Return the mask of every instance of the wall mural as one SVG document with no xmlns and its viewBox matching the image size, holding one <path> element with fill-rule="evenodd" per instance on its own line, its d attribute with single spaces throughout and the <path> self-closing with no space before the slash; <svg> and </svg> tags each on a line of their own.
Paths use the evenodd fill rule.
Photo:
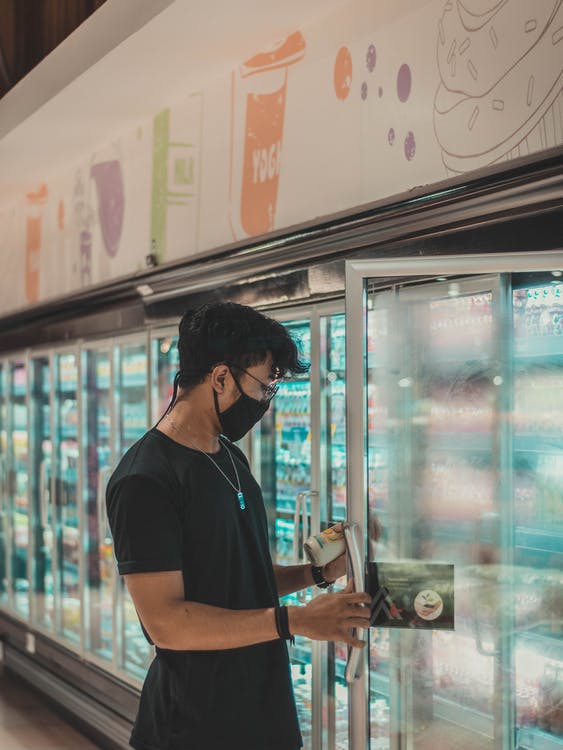
<svg viewBox="0 0 563 750">
<path fill-rule="evenodd" d="M 237 72 L 233 72 L 231 82 L 230 195 L 230 219 L 232 235 L 234 239 L 266 233 L 274 228 L 282 154 L 283 137 L 288 83 L 288 69 L 302 59 L 305 53 L 305 40 L 301 32 L 297 31 L 289 36 L 269 51 L 257 54 L 245 61 Z"/>
<path fill-rule="evenodd" d="M 563 106 L 562 86 L 563 36 L 563 0 L 536 0 L 533 4 L 493 0 L 448 0 L 438 25 L 437 61 L 441 80 L 434 102 L 434 120 L 436 137 L 442 148 L 444 164 L 451 173 L 464 172 L 501 160 L 523 155 L 561 143 Z"/>
<path fill-rule="evenodd" d="M 161 264 L 166 258 L 177 254 L 173 246 L 178 236 L 182 238 L 183 250 L 197 240 L 199 212 L 200 166 L 200 151 L 203 110 L 201 93 L 195 93 L 184 103 L 164 110 L 155 116 L 153 123 L 151 231 L 150 251 Z"/>
<path fill-rule="evenodd" d="M 563 0 L 536 0 L 535 4 L 493 0 L 383 0 L 376 5 L 365 0 L 351 0 L 309 28 L 294 30 L 278 43 L 248 57 L 197 93 L 178 92 L 178 99 L 127 134 L 107 134 L 116 139 L 57 176 L 49 175 L 0 210 L 0 257 L 18 283 L 3 283 L 0 312 L 16 309 L 144 268 L 147 261 L 161 263 L 200 254 L 222 245 L 348 209 L 497 162 L 563 144 Z"/>
<path fill-rule="evenodd" d="M 27 302 L 37 302 L 40 298 L 40 273 L 41 251 L 44 207 L 48 198 L 48 186 L 43 182 L 37 190 L 26 194 L 26 203 L 27 207 L 26 218 L 25 291 Z"/>
</svg>

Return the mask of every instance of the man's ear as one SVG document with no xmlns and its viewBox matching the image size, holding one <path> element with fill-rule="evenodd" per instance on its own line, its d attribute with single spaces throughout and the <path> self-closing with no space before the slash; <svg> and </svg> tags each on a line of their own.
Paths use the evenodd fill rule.
<svg viewBox="0 0 563 750">
<path fill-rule="evenodd" d="M 225 383 L 227 375 L 229 371 L 227 365 L 223 364 L 219 364 L 214 367 L 210 374 L 211 384 L 214 389 L 219 393 L 223 393 L 225 387 Z"/>
</svg>

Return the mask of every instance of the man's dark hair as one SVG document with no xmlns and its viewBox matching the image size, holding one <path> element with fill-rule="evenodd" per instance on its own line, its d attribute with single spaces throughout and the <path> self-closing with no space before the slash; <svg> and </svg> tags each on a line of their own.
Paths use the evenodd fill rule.
<svg viewBox="0 0 563 750">
<path fill-rule="evenodd" d="M 214 366 L 221 363 L 246 368 L 264 362 L 269 351 L 272 355 L 273 367 L 272 375 L 282 377 L 289 373 L 296 374 L 307 372 L 310 365 L 300 358 L 297 344 L 283 325 L 248 306 L 228 302 L 207 304 L 185 313 L 180 321 L 178 345 L 180 365 L 178 385 L 185 389 L 201 383 Z"/>
</svg>

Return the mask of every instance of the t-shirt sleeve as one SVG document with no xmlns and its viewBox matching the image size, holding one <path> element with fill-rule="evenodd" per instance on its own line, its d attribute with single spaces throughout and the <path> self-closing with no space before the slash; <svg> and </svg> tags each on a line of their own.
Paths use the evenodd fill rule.
<svg viewBox="0 0 563 750">
<path fill-rule="evenodd" d="M 120 574 L 182 570 L 182 527 L 179 511 L 170 497 L 170 491 L 156 480 L 140 475 L 129 475 L 108 488 L 107 501 L 108 518 L 113 537 L 115 554 Z"/>
</svg>

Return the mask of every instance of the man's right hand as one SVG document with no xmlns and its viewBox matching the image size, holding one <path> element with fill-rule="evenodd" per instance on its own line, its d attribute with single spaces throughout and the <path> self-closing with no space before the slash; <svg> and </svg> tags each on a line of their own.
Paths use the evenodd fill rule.
<svg viewBox="0 0 563 750">
<path fill-rule="evenodd" d="M 324 594 L 316 597 L 304 607 L 288 607 L 290 633 L 294 635 L 303 635 L 315 640 L 334 641 L 340 641 L 354 647 L 365 647 L 366 643 L 352 636 L 352 628 L 369 628 L 371 597 L 366 592 L 353 592 L 353 581 L 350 579 L 345 589 L 337 593 Z"/>
</svg>

